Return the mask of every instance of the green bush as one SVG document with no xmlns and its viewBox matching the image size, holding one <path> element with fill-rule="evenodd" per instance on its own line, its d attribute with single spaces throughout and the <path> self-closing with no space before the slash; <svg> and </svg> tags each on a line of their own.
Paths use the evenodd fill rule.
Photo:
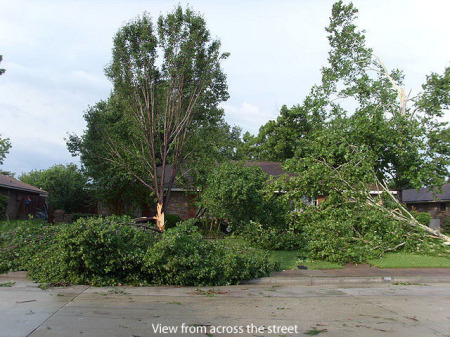
<svg viewBox="0 0 450 337">
<path fill-rule="evenodd" d="M 174 228 L 181 220 L 180 216 L 172 214 L 166 214 L 164 215 L 165 219 L 165 229 Z"/>
<path fill-rule="evenodd" d="M 28 270 L 28 276 L 37 282 L 55 284 L 90 284 L 98 286 L 110 286 L 120 284 L 137 285 L 150 284 L 205 285 L 220 285 L 237 283 L 241 280 L 268 275 L 275 267 L 265 254 L 250 248 L 230 249 L 223 244 L 204 239 L 192 221 L 182 223 L 175 228 L 167 230 L 163 235 L 152 231 L 148 232 L 131 225 L 126 225 L 131 218 L 105 217 L 107 218 L 82 218 L 72 224 L 62 224 L 49 226 L 35 221 L 24 221 L 19 223 L 15 229 L 2 232 L 0 243 L 0 271 L 19 270 Z"/>
<path fill-rule="evenodd" d="M 8 205 L 9 197 L 6 195 L 0 193 L 0 219 L 4 219 L 6 217 L 7 205 Z"/>
<path fill-rule="evenodd" d="M 57 229 L 57 226 L 50 226 L 45 222 L 37 220 L 28 220 L 24 221 L 17 221 L 14 225 L 2 224 L 2 231 L 0 237 L 0 272 L 27 270 L 27 265 L 36 252 L 47 247 L 51 243 L 54 234 Z"/>
<path fill-rule="evenodd" d="M 430 214 L 425 212 L 421 212 L 416 214 L 415 215 L 416 220 L 423 225 L 428 226 L 430 225 L 431 220 L 431 216 Z"/>
<path fill-rule="evenodd" d="M 75 222 L 80 219 L 83 218 L 85 219 L 86 218 L 98 217 L 98 215 L 97 214 L 89 213 L 72 213 L 72 222 Z"/>
<path fill-rule="evenodd" d="M 57 284 L 90 284 L 98 286 L 125 284 L 142 284 L 147 282 L 148 278 L 142 271 L 143 258 L 149 246 L 153 245 L 157 239 L 155 232 L 145 232 L 133 226 L 119 224 L 130 222 L 129 218 L 106 217 L 108 218 L 82 218 L 73 224 L 61 224 L 52 244 L 46 248 L 36 253 L 28 264 L 29 276 L 35 281 Z"/>
<path fill-rule="evenodd" d="M 192 221 L 188 221 L 164 232 L 163 239 L 149 249 L 146 256 L 145 269 L 149 273 L 153 283 L 160 284 L 185 285 L 220 285 L 235 284 L 244 279 L 250 279 L 268 275 L 275 267 L 269 260 L 268 254 L 246 249 L 239 250 L 227 248 L 223 245 L 214 241 L 205 240 Z"/>
<path fill-rule="evenodd" d="M 226 162 L 217 167 L 208 175 L 205 190 L 202 192 L 199 206 L 206 209 L 209 216 L 215 218 L 227 220 L 233 229 L 239 231 L 241 226 L 247 224 L 251 221 L 255 221 L 266 224 L 279 224 L 286 223 L 285 215 L 287 210 L 286 205 L 282 203 L 280 199 L 275 197 L 270 197 L 264 192 L 267 186 L 268 176 L 260 167 L 254 166 L 246 167 L 238 163 L 232 163 Z"/>
<path fill-rule="evenodd" d="M 250 223 L 243 228 L 239 235 L 256 247 L 269 250 L 298 250 L 303 246 L 302 241 L 302 236 L 293 230 L 288 228 L 281 228 L 274 226 L 264 226 L 256 222 L 250 221 Z"/>
<path fill-rule="evenodd" d="M 354 203 L 344 203 L 338 204 L 331 200 L 327 200 L 318 207 L 312 207 L 299 214 L 294 221 L 295 228 L 301 232 L 305 244 L 303 251 L 305 257 L 339 263 L 362 263 L 381 256 L 386 252 L 395 248 L 395 251 L 404 251 L 416 253 L 433 255 L 448 254 L 448 248 L 444 246 L 440 240 L 431 238 L 420 228 L 413 228 L 408 224 L 396 219 L 389 214 L 364 204 Z"/>
</svg>

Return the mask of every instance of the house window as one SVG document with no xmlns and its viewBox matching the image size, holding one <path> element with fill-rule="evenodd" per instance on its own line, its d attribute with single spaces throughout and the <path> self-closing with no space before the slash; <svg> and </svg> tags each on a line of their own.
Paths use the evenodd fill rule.
<svg viewBox="0 0 450 337">
<path fill-rule="evenodd" d="M 442 212 L 446 211 L 446 203 L 440 203 L 440 211 Z"/>
</svg>

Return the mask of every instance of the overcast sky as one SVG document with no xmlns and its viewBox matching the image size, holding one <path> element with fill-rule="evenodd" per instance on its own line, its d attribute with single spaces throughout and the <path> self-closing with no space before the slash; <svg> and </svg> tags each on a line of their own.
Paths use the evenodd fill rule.
<svg viewBox="0 0 450 337">
<path fill-rule="evenodd" d="M 283 103 L 289 106 L 300 103 L 309 90 L 320 78 L 320 68 L 326 64 L 328 46 L 324 27 L 328 25 L 333 1 L 323 0 L 272 1 L 256 0 L 201 1 L 135 0 L 41 1 L 2 0 L 0 8 L 0 54 L 4 56 L 0 68 L 6 68 L 6 73 L 0 77 L 0 136 L 10 138 L 13 146 L 1 169 L 19 173 L 36 169 L 44 169 L 59 163 L 78 162 L 78 158 L 72 158 L 66 149 L 64 138 L 71 132 L 82 134 L 84 127 L 83 112 L 91 105 L 108 97 L 112 87 L 102 71 L 110 60 L 113 36 L 124 23 L 147 10 L 153 18 L 172 10 L 176 4 L 190 4 L 193 9 L 204 14 L 211 33 L 222 41 L 223 50 L 231 53 L 231 57 L 222 64 L 228 77 L 230 99 L 223 104 L 228 124 L 241 126 L 244 131 L 257 132 L 259 127 L 270 119 L 275 119 Z M 450 1 L 446 0 L 358 0 L 353 2 L 359 10 L 359 27 L 366 30 L 367 43 L 384 62 L 388 68 L 402 68 L 406 77 L 405 89 L 412 89 L 412 95 L 418 92 L 427 75 L 432 72 L 443 73 L 450 60 Z"/>
</svg>

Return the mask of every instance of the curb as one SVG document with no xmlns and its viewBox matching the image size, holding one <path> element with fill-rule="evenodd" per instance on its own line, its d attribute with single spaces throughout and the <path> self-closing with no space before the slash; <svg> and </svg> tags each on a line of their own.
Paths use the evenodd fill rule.
<svg viewBox="0 0 450 337">
<path fill-rule="evenodd" d="M 401 283 L 415 284 L 430 283 L 450 283 L 450 276 L 378 276 L 376 277 L 266 277 L 242 282 L 241 284 L 268 285 L 272 285 L 276 284 L 281 285 L 303 285 L 307 286 L 333 284 L 356 284 L 361 283 L 365 284 L 382 283 L 386 284 Z"/>
</svg>

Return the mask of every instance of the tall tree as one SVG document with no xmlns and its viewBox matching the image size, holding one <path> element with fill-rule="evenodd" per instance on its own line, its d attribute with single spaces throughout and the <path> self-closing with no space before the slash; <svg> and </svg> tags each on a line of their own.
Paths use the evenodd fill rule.
<svg viewBox="0 0 450 337">
<path fill-rule="evenodd" d="M 146 205 L 151 204 L 152 198 L 147 189 L 132 176 L 120 166 L 110 160 L 103 159 L 108 155 L 108 150 L 105 144 L 109 135 L 114 135 L 125 141 L 130 133 L 128 129 L 128 126 L 123 114 L 123 107 L 117 99 L 113 96 L 107 101 L 101 101 L 91 107 L 85 112 L 84 116 L 87 126 L 83 135 L 70 134 L 66 140 L 67 146 L 73 156 L 79 156 L 84 174 L 91 179 L 92 185 L 92 190 L 95 198 L 108 207 L 114 214 L 119 215 L 125 214 L 131 212 L 137 207 L 144 209 Z"/>
<path fill-rule="evenodd" d="M 359 30 L 356 24 L 358 10 L 351 3 L 347 5 L 340 1 L 333 5 L 330 23 L 326 29 L 330 46 L 328 65 L 322 69 L 322 82 L 311 91 L 312 104 L 307 107 L 307 111 L 323 111 L 326 121 L 323 128 L 316 128 L 296 150 L 297 160 L 317 154 L 315 140 L 328 135 L 333 138 L 332 144 L 339 146 L 334 137 L 338 133 L 342 146 L 355 146 L 369 150 L 374 158 L 373 165 L 378 179 L 388 180 L 396 189 L 436 186 L 443 183 L 448 175 L 449 156 L 448 151 L 449 144 L 437 140 L 447 125 L 441 121 L 442 110 L 448 108 L 450 102 L 449 93 L 449 69 L 447 68 L 444 75 L 433 74 L 427 77 L 427 82 L 423 87 L 424 91 L 415 98 L 409 98 L 402 87 L 403 73 L 397 69 L 389 71 L 378 57 L 366 45 L 364 31 Z M 334 159 L 337 167 L 347 160 L 343 152 L 324 147 L 322 156 L 328 157 L 333 153 L 339 156 Z M 439 143 L 440 150 L 436 151 Z"/>
<path fill-rule="evenodd" d="M 132 21 L 118 31 L 114 39 L 113 58 L 105 72 L 114 84 L 114 93 L 127 107 L 123 110 L 131 131 L 129 139 L 125 142 L 120 138 L 109 137 L 108 143 L 112 161 L 124 169 L 153 193 L 157 200 L 157 212 L 156 219 L 158 228 L 164 231 L 164 215 L 176 177 L 186 156 L 185 146 L 191 135 L 192 123 L 200 115 L 205 114 L 228 97 L 226 79 L 220 67 L 220 61 L 229 55 L 220 53 L 220 42 L 211 38 L 204 19 L 190 9 L 178 6 L 173 12 L 158 18 L 156 28 L 147 14 Z M 172 167 L 171 177 L 165 178 L 167 165 Z"/>
</svg>

